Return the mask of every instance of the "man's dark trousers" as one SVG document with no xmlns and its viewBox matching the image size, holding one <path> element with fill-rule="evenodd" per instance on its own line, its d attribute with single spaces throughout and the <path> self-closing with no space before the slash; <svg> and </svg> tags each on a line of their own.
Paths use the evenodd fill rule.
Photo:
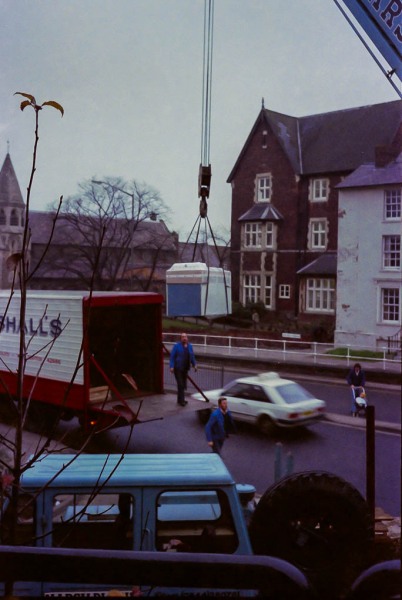
<svg viewBox="0 0 402 600">
<path fill-rule="evenodd" d="M 187 385 L 187 381 L 188 371 L 174 368 L 174 373 L 177 384 L 177 402 L 182 405 L 186 404 L 185 396 L 185 392 Z"/>
</svg>

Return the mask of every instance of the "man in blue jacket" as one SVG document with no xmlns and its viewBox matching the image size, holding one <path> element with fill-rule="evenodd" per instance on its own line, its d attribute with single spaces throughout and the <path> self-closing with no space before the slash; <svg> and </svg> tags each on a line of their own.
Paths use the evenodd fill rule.
<svg viewBox="0 0 402 600">
<path fill-rule="evenodd" d="M 218 408 L 213 411 L 205 427 L 205 431 L 208 443 L 213 452 L 220 454 L 222 448 L 225 440 L 228 436 L 229 432 L 235 432 L 236 428 L 231 413 L 228 409 L 227 399 L 221 396 L 218 400 Z"/>
<path fill-rule="evenodd" d="M 180 341 L 175 344 L 170 354 L 170 372 L 174 373 L 177 384 L 177 403 L 184 407 L 187 403 L 185 399 L 185 392 L 187 385 L 187 381 L 188 373 L 192 365 L 197 372 L 197 369 L 195 357 L 192 346 L 189 342 L 186 333 L 181 333 Z"/>
</svg>

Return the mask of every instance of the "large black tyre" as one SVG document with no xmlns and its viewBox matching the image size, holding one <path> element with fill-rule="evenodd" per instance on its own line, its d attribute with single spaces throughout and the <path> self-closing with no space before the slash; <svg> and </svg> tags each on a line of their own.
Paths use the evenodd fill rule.
<svg viewBox="0 0 402 600">
<path fill-rule="evenodd" d="M 282 480 L 266 491 L 257 506 L 250 523 L 250 537 L 254 552 L 258 554 L 275 556 L 287 560 L 305 573 L 323 598 L 338 598 L 340 593 L 346 589 L 367 564 L 373 542 L 373 524 L 367 503 L 358 491 L 349 483 L 337 476 L 326 472 L 311 471 L 294 474 Z"/>
</svg>

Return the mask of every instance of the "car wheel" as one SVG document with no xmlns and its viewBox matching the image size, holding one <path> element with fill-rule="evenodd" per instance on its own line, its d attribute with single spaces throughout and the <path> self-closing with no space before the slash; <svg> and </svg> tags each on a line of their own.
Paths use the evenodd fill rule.
<svg viewBox="0 0 402 600">
<path fill-rule="evenodd" d="M 265 435 L 270 435 L 273 431 L 275 428 L 274 422 L 271 419 L 271 418 L 266 415 L 262 415 L 258 418 L 257 425 L 259 431 Z"/>
<path fill-rule="evenodd" d="M 209 408 L 205 409 L 202 409 L 197 411 L 197 415 L 200 423 L 204 425 L 208 422 L 211 413 L 211 409 Z"/>
<path fill-rule="evenodd" d="M 319 592 L 320 597 L 335 598 L 349 586 L 359 572 L 366 566 L 373 539 L 373 524 L 367 503 L 357 490 L 350 484 L 337 476 L 324 472 L 306 472 L 292 475 L 282 480 L 266 491 L 257 506 L 250 523 L 250 539 L 255 553 L 274 556 L 287 560 L 303 571 Z"/>
</svg>

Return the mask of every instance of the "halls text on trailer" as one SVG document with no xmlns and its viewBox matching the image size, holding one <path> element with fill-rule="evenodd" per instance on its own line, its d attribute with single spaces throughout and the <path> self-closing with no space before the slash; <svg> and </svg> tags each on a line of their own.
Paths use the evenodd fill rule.
<svg viewBox="0 0 402 600">
<path fill-rule="evenodd" d="M 205 263 L 197 262 L 189 263 L 175 263 L 166 273 L 166 311 L 168 316 L 219 316 L 231 314 L 231 275 L 230 271 L 215 267 L 208 267 Z"/>
<path fill-rule="evenodd" d="M 26 399 L 30 394 L 32 414 L 38 413 L 39 420 L 56 409 L 62 418 L 69 419 L 76 415 L 85 427 L 96 424 L 99 429 L 136 422 L 136 409 L 130 408 L 129 399 L 163 392 L 162 323 L 162 296 L 154 293 L 96 292 L 90 295 L 88 291 L 36 291 L 27 292 L 25 328 L 27 352 L 23 394 Z M 20 294 L 14 293 L 8 306 L 10 291 L 0 291 L 0 321 L 2 325 L 0 336 L 0 394 L 8 392 L 15 397 L 17 390 L 17 371 L 20 348 Z"/>
</svg>

